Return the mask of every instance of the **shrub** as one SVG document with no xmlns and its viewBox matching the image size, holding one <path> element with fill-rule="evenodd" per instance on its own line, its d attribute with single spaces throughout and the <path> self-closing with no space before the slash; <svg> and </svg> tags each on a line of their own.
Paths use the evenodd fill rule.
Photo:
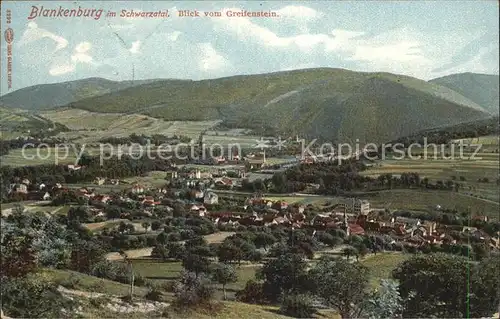
<svg viewBox="0 0 500 319">
<path fill-rule="evenodd" d="M 62 280 L 58 283 L 62 286 L 69 289 L 76 289 L 81 281 L 81 279 L 74 274 L 71 274 L 69 277 Z"/>
<path fill-rule="evenodd" d="M 264 296 L 263 283 L 258 282 L 254 280 L 249 280 L 246 284 L 244 289 L 237 292 L 236 295 L 236 299 L 240 301 L 248 303 L 257 304 L 265 303 Z"/>
<path fill-rule="evenodd" d="M 150 289 L 145 295 L 145 299 L 152 301 L 161 301 L 162 299 L 162 295 L 161 291 L 158 290 L 154 288 L 152 289 Z"/>
<path fill-rule="evenodd" d="M 176 283 L 174 287 L 174 292 L 175 296 L 174 307 L 178 309 L 184 309 L 195 308 L 199 306 L 209 304 L 213 297 L 214 293 L 214 289 L 209 279 L 203 274 L 196 274 L 192 272 L 183 272 L 180 279 Z"/>
<path fill-rule="evenodd" d="M 312 318 L 316 311 L 313 305 L 313 300 L 309 296 L 300 294 L 294 294 L 285 296 L 283 300 L 279 311 L 285 315 L 297 318 Z"/>
</svg>

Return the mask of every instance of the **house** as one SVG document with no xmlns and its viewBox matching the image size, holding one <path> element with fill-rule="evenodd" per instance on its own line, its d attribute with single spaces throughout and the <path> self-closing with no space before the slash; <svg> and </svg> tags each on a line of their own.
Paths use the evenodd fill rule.
<svg viewBox="0 0 500 319">
<path fill-rule="evenodd" d="M 418 219 L 399 216 L 398 216 L 396 217 L 391 219 L 392 224 L 393 223 L 406 225 L 408 227 L 412 227 L 419 226 L 421 223 L 422 222 Z"/>
<path fill-rule="evenodd" d="M 207 192 L 207 193 L 204 197 L 204 204 L 211 205 L 217 204 L 218 202 L 218 195 L 212 192 Z"/>
<path fill-rule="evenodd" d="M 39 190 L 42 190 L 46 188 L 46 184 L 42 183 L 40 183 L 39 186 Z"/>
<path fill-rule="evenodd" d="M 224 177 L 221 178 L 216 180 L 215 183 L 218 186 L 233 186 L 233 182 L 230 178 Z"/>
<path fill-rule="evenodd" d="M 488 216 L 484 216 L 478 215 L 479 216 L 475 216 L 471 219 L 479 221 L 488 222 L 489 220 Z"/>
<path fill-rule="evenodd" d="M 111 199 L 110 196 L 106 195 L 96 195 L 94 198 L 94 200 L 104 203 L 106 203 Z"/>
<path fill-rule="evenodd" d="M 245 168 L 248 170 L 252 170 L 259 169 L 263 168 L 266 164 L 265 152 L 262 158 L 260 158 L 250 157 L 245 160 Z"/>
<path fill-rule="evenodd" d="M 178 172 L 175 170 L 170 170 L 172 171 L 167 171 L 166 174 L 166 178 L 169 179 L 177 179 L 178 177 Z"/>
<path fill-rule="evenodd" d="M 220 156 L 216 158 L 215 159 L 216 163 L 219 164 L 224 164 L 226 162 L 226 158 L 224 156 Z"/>
<path fill-rule="evenodd" d="M 354 223 L 349 223 L 346 231 L 347 235 L 363 235 L 365 234 L 365 230 L 359 225 Z"/>
<path fill-rule="evenodd" d="M 193 194 L 191 195 L 195 197 L 193 198 L 200 200 L 198 199 L 203 199 L 204 197 L 204 192 L 200 190 L 193 190 L 191 194 Z"/>
<path fill-rule="evenodd" d="M 428 233 L 428 229 L 426 227 L 422 226 L 419 226 L 415 228 L 417 229 L 412 229 L 412 235 L 414 236 L 427 237 L 425 236 L 430 235 L 430 233 Z"/>
<path fill-rule="evenodd" d="M 31 182 L 30 181 L 29 179 L 24 179 L 20 182 L 23 184 L 29 186 Z"/>
<path fill-rule="evenodd" d="M 136 184 L 132 187 L 131 192 L 134 194 L 140 194 L 144 193 L 145 190 L 143 186 L 138 184 Z"/>
<path fill-rule="evenodd" d="M 16 193 L 27 194 L 28 192 L 28 188 L 26 184 L 11 184 L 10 193 Z"/>
<path fill-rule="evenodd" d="M 422 226 L 426 228 L 428 236 L 429 235 L 431 235 L 435 233 L 436 231 L 437 223 L 432 221 L 423 221 L 421 224 Z"/>
<path fill-rule="evenodd" d="M 188 178 L 191 179 L 201 179 L 201 171 L 199 170 L 197 170 L 193 172 L 189 172 L 187 175 Z"/>
<path fill-rule="evenodd" d="M 46 201 L 51 199 L 51 195 L 47 192 L 45 192 L 45 193 L 42 197 L 42 199 Z"/>
<path fill-rule="evenodd" d="M 206 172 L 206 171 L 204 172 L 200 172 L 199 177 L 199 179 L 211 179 L 213 176 L 214 175 L 210 172 Z"/>
<path fill-rule="evenodd" d="M 77 171 L 81 169 L 83 167 L 79 165 L 68 164 L 70 165 L 67 165 L 67 169 L 70 171 Z"/>
<path fill-rule="evenodd" d="M 315 160 L 314 157 L 309 156 L 302 158 L 300 161 L 301 164 L 314 164 Z"/>
<path fill-rule="evenodd" d="M 147 196 L 142 200 L 142 204 L 148 206 L 154 206 L 159 204 L 162 202 L 156 201 L 155 201 L 153 196 Z"/>
<path fill-rule="evenodd" d="M 284 210 L 288 209 L 288 203 L 284 201 L 276 201 L 276 202 L 272 204 L 272 208 L 276 209 L 277 210 Z"/>
<path fill-rule="evenodd" d="M 115 185 L 119 185 L 119 179 L 110 179 L 110 184 Z"/>
<path fill-rule="evenodd" d="M 340 207 L 345 209 L 346 211 L 350 213 L 361 214 L 368 214 L 370 210 L 370 205 L 368 201 L 354 198 L 343 198 L 342 200 L 341 198 L 339 205 Z"/>
<path fill-rule="evenodd" d="M 103 185 L 105 183 L 106 179 L 101 177 L 96 177 L 94 181 L 95 184 L 99 185 Z"/>
</svg>

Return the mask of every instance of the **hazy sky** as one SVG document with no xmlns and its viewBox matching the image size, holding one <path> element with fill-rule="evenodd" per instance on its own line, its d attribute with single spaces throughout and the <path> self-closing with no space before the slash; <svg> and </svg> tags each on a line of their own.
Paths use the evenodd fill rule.
<svg viewBox="0 0 500 319">
<path fill-rule="evenodd" d="M 14 31 L 12 54 L 13 61 L 12 90 L 35 84 L 58 82 L 96 76 L 116 80 L 130 80 L 132 76 L 132 65 L 135 65 L 135 79 L 158 78 L 182 78 L 199 79 L 315 67 L 333 67 L 364 71 L 383 71 L 404 74 L 426 79 L 459 72 L 499 73 L 498 1 L 386 1 L 381 1 L 265 2 L 220 2 L 214 1 L 181 3 L 156 1 L 146 2 L 99 2 L 95 1 L 53 2 L 2 2 L 2 17 L 7 9 L 12 9 L 12 22 L 10 26 Z M 176 10 L 196 9 L 200 11 L 221 10 L 275 10 L 280 17 L 269 18 L 219 17 L 179 18 Z M 40 17 L 28 20 L 33 5 L 47 9 L 84 8 L 104 9 L 103 15 L 98 20 L 88 17 Z M 120 10 L 153 11 L 169 9 L 170 18 L 120 18 Z M 7 54 L 6 41 L 2 38 L 2 94 L 7 93 L 5 66 Z M 108 11 L 117 11 L 117 17 L 105 17 Z M 2 18 L 2 31 L 6 29 L 6 21 Z"/>
</svg>

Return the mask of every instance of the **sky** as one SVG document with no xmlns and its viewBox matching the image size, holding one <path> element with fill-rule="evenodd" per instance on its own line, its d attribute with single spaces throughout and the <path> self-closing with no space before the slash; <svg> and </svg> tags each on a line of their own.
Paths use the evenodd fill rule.
<svg viewBox="0 0 500 319">
<path fill-rule="evenodd" d="M 11 90 L 7 86 L 7 45 L 2 38 L 1 93 L 5 94 L 14 90 L 32 85 L 75 80 L 90 77 L 101 77 L 113 80 L 147 79 L 156 78 L 203 79 L 245 74 L 254 74 L 305 68 L 328 67 L 370 72 L 379 71 L 409 75 L 426 80 L 454 73 L 470 72 L 499 74 L 499 13 L 497 1 L 302 1 L 237 2 L 207 1 L 200 2 L 132 1 L 117 2 L 105 1 L 53 1 L 49 2 L 9 1 L 2 3 L 2 16 L 10 9 L 12 13 L 10 25 L 2 18 L 2 36 L 7 27 L 13 28 Z M 48 9 L 104 9 L 101 17 L 37 17 L 28 19 L 34 7 Z M 169 18 L 134 18 L 120 17 L 121 10 L 148 11 L 169 10 Z M 227 17 L 227 11 L 274 11 L 278 17 Z M 177 10 L 199 10 L 201 17 L 178 17 Z M 222 11 L 222 17 L 203 17 L 203 11 Z M 113 18 L 106 15 L 109 11 L 117 13 Z"/>
</svg>

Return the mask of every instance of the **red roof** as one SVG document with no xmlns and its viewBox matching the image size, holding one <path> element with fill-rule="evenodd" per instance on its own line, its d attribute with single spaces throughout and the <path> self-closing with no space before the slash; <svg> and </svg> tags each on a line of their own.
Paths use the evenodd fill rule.
<svg viewBox="0 0 500 319">
<path fill-rule="evenodd" d="M 348 224 L 350 233 L 353 234 L 364 234 L 365 232 L 363 228 L 360 225 L 356 224 Z"/>
</svg>

